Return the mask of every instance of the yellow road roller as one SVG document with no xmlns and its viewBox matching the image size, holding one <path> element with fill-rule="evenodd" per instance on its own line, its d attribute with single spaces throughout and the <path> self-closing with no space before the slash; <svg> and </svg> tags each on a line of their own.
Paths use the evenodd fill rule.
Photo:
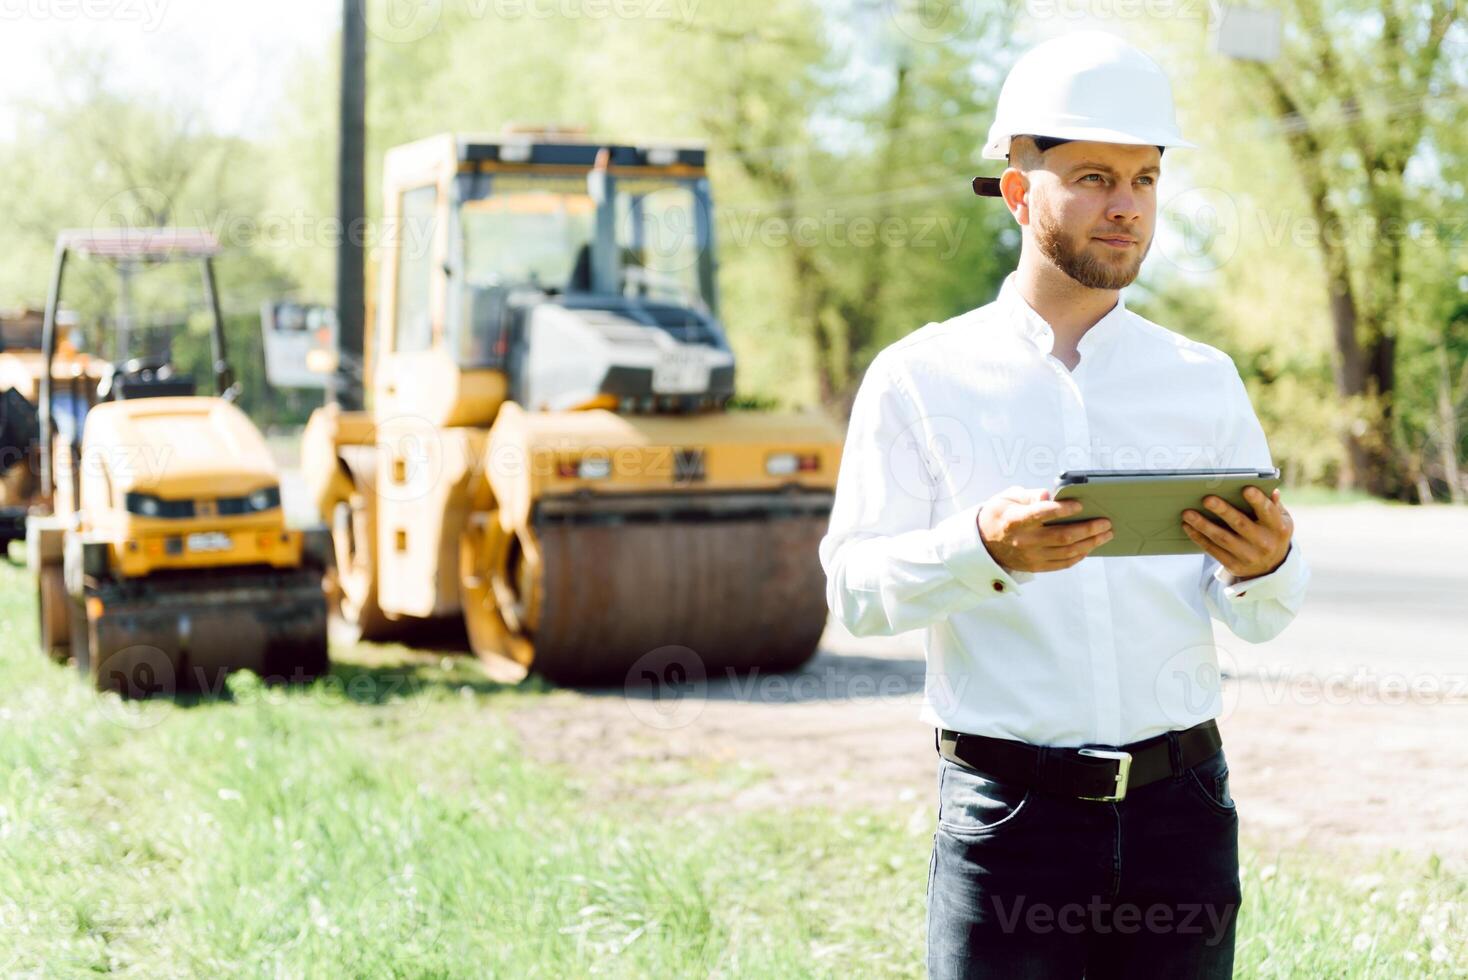
<svg viewBox="0 0 1468 980">
<path fill-rule="evenodd" d="M 277 472 L 261 434 L 234 402 L 239 392 L 228 362 L 212 261 L 219 247 L 206 231 L 167 228 L 113 232 L 65 232 L 60 235 L 42 333 L 39 405 L 41 496 L 51 512 L 27 517 L 27 559 L 37 578 L 41 646 L 56 660 L 72 659 L 97 687 L 132 696 L 200 689 L 217 691 L 228 671 L 247 667 L 269 679 L 308 680 L 329 670 L 323 578 L 328 538 L 286 528 Z M 195 380 L 174 368 L 169 338 L 134 357 L 139 322 L 129 305 L 140 275 L 184 263 L 197 265 L 209 324 L 214 395 L 197 394 Z M 69 372 L 65 385 L 56 382 L 57 323 L 68 262 L 77 257 L 104 263 L 117 272 L 118 313 L 111 323 L 113 354 L 95 385 L 88 371 Z"/>
<path fill-rule="evenodd" d="M 569 684 L 623 683 L 643 658 L 681 647 L 706 671 L 794 669 L 814 654 L 827 614 L 817 546 L 828 522 L 842 441 L 842 429 L 821 413 L 771 414 L 731 409 L 736 363 L 718 315 L 713 207 L 702 146 L 682 143 L 630 144 L 598 141 L 562 131 L 481 137 L 441 135 L 391 150 L 384 165 L 385 244 L 376 274 L 375 324 L 364 368 L 370 409 L 358 413 L 327 407 L 312 416 L 302 445 L 305 481 L 334 538 L 335 588 L 342 617 L 368 638 L 391 630 L 407 638 L 431 619 L 462 616 L 473 651 L 495 665 Z"/>
</svg>

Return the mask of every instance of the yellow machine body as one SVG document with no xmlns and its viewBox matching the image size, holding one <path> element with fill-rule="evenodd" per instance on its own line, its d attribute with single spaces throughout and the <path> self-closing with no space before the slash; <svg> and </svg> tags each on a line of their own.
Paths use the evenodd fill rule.
<svg viewBox="0 0 1468 980">
<path fill-rule="evenodd" d="M 454 328 L 455 272 L 469 263 L 450 241 L 467 208 L 466 189 L 489 175 L 543 175 L 580 182 L 599 172 L 652 186 L 660 178 L 701 181 L 703 168 L 680 153 L 630 153 L 601 153 L 594 165 L 537 162 L 542 146 L 522 146 L 511 163 L 504 142 L 442 136 L 391 151 L 385 163 L 386 222 L 402 232 L 377 271 L 376 323 L 367 356 L 370 411 L 320 410 L 307 426 L 302 463 L 312 498 L 333 530 L 340 609 L 366 635 L 411 634 L 415 625 L 439 617 L 463 617 L 475 653 L 496 664 L 570 683 L 621 683 L 639 659 L 663 647 L 686 647 L 706 669 L 789 669 L 811 657 L 826 620 L 824 581 L 815 548 L 826 526 L 843 441 L 840 427 L 821 414 L 730 411 L 693 391 L 676 411 L 658 407 L 664 399 L 614 391 L 528 397 L 524 376 L 535 369 L 533 344 L 491 367 L 463 361 L 464 327 Z M 550 288 L 525 317 L 552 306 L 555 317 L 581 317 L 629 348 L 668 343 L 661 334 L 632 327 L 618 296 L 567 295 Z M 418 282 L 402 279 L 418 266 L 400 252 L 413 241 L 428 249 Z M 431 221 L 423 207 L 408 215 L 403 202 L 415 191 L 435 197 Z M 576 149 L 556 139 L 546 158 L 576 158 Z M 524 240 L 523 249 L 543 255 L 556 244 Z M 554 352 L 577 370 L 575 350 Z M 631 370 L 614 366 L 605 378 L 628 378 Z M 422 323 L 404 314 L 405 303 L 422 313 Z"/>
<path fill-rule="evenodd" d="M 79 527 L 91 541 L 106 543 L 113 568 L 122 576 L 135 579 L 162 570 L 210 569 L 243 565 L 294 568 L 301 563 L 302 532 L 288 530 L 278 498 L 279 476 L 261 434 L 240 409 L 216 397 L 154 397 L 95 406 L 88 415 L 81 455 Z M 148 516 L 127 508 L 128 494 L 143 495 L 158 501 L 160 511 L 175 511 L 178 516 Z M 249 507 L 250 496 L 262 492 L 273 495 L 271 506 L 258 510 Z"/>
<path fill-rule="evenodd" d="M 75 358 L 60 357 L 50 330 L 40 364 L 52 363 L 51 402 L 58 387 L 70 396 L 62 421 L 43 411 L 40 430 L 50 436 L 42 474 L 50 485 L 49 511 L 26 519 L 28 562 L 37 575 L 43 648 L 56 660 L 74 660 L 98 687 L 130 695 L 217 688 L 228 671 L 247 667 L 268 678 L 305 680 L 328 670 L 325 591 L 326 537 L 286 527 L 277 468 L 259 430 L 228 397 L 195 394 L 193 380 L 174 374 L 165 359 L 131 359 L 112 366 L 97 359 L 69 370 Z M 141 265 L 186 258 L 206 260 L 206 284 L 213 299 L 212 255 L 217 246 L 201 233 L 130 237 L 64 232 L 48 316 L 53 316 L 66 256 L 74 250 Z M 216 306 L 214 363 L 221 391 L 232 390 Z M 37 401 L 47 402 L 43 385 Z"/>
</svg>

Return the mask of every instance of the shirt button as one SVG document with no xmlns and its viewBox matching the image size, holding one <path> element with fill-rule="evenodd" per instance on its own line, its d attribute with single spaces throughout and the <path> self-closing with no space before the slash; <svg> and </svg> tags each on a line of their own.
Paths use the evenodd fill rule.
<svg viewBox="0 0 1468 980">
<path fill-rule="evenodd" d="M 992 587 L 995 592 L 1004 592 L 1005 587 L 1002 581 L 996 579 L 992 581 Z"/>
</svg>

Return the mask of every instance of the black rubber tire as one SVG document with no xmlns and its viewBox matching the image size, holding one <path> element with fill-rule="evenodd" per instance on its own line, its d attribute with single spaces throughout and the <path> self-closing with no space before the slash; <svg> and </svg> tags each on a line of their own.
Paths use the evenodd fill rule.
<svg viewBox="0 0 1468 980">
<path fill-rule="evenodd" d="M 64 664 L 72 657 L 71 632 L 72 612 L 70 608 L 71 601 L 66 594 L 63 571 L 60 565 L 45 565 L 37 577 L 37 603 L 41 651 L 56 663 Z"/>
<path fill-rule="evenodd" d="M 308 684 L 330 673 L 330 661 L 327 639 L 324 634 L 319 637 L 300 642 L 275 644 L 267 653 L 264 680 L 272 684 Z"/>
<path fill-rule="evenodd" d="M 82 600 L 68 596 L 68 609 L 70 613 L 70 640 L 71 658 L 78 671 L 89 677 L 92 671 L 88 625 Z"/>
</svg>

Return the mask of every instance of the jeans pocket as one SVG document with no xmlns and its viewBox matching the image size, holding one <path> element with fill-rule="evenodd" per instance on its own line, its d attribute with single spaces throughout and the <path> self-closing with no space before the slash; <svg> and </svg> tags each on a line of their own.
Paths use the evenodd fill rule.
<svg viewBox="0 0 1468 980">
<path fill-rule="evenodd" d="M 940 783 L 938 825 L 945 832 L 959 836 L 985 835 L 1010 825 L 1029 809 L 1032 795 L 1026 788 L 995 780 L 944 759 Z"/>
<path fill-rule="evenodd" d="M 1215 755 L 1195 766 L 1187 772 L 1188 781 L 1198 797 L 1214 811 L 1225 814 L 1234 814 L 1236 810 L 1229 786 L 1229 775 L 1228 764 L 1221 748 Z"/>
</svg>

